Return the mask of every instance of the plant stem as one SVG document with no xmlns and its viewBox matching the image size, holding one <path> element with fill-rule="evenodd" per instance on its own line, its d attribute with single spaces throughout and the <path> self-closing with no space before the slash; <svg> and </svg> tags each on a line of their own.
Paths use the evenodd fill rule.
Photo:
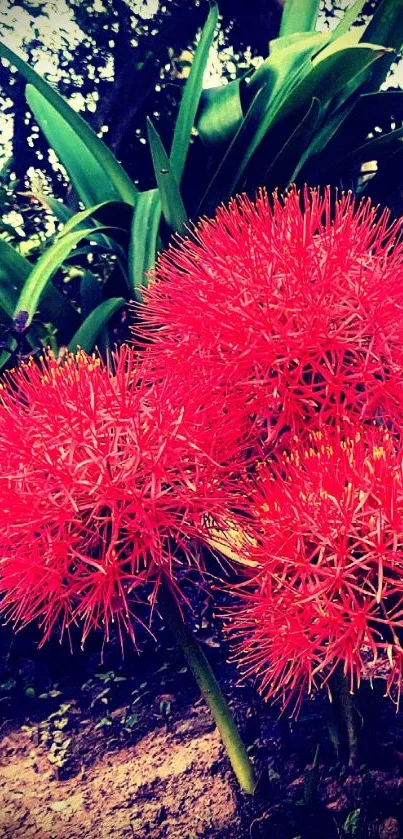
<svg viewBox="0 0 403 839">
<path fill-rule="evenodd" d="M 181 647 L 187 662 L 193 673 L 202 694 L 209 707 L 216 724 L 233 769 L 241 788 L 245 793 L 253 794 L 256 786 L 256 781 L 252 764 L 240 735 L 229 707 L 207 659 L 199 644 L 189 628 L 184 622 L 176 601 L 167 585 L 165 584 L 160 602 L 163 614 L 176 640 Z"/>
<path fill-rule="evenodd" d="M 358 758 L 358 741 L 357 716 L 353 701 L 346 678 L 341 667 L 336 669 L 330 681 L 330 690 L 337 702 L 337 711 L 344 730 L 344 738 L 346 742 L 348 755 L 348 762 L 349 766 L 356 766 Z"/>
</svg>

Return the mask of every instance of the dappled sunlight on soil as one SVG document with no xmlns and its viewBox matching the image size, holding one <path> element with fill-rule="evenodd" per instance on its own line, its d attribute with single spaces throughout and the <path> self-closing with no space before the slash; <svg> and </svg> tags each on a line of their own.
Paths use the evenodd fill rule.
<svg viewBox="0 0 403 839">
<path fill-rule="evenodd" d="M 198 713 L 196 721 L 187 719 L 175 723 L 169 732 L 164 725 L 143 736 L 135 745 L 102 755 L 90 766 L 68 780 L 60 781 L 43 746 L 34 746 L 33 730 L 13 729 L 0 742 L 0 827 L 2 839 L 78 839 L 108 839 L 114 837 L 186 839 L 205 835 L 216 836 L 226 829 L 233 836 L 237 826 L 236 803 L 230 782 L 230 772 L 220 765 L 223 753 L 217 731 L 201 725 Z"/>
</svg>

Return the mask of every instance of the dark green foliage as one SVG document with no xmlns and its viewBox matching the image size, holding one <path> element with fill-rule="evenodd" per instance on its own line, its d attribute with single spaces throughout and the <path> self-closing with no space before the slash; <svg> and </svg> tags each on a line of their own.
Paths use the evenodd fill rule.
<svg viewBox="0 0 403 839">
<path fill-rule="evenodd" d="M 353 27 L 366 7 L 361 0 L 356 0 L 334 30 L 315 31 L 319 3 L 315 0 L 303 4 L 287 0 L 281 25 L 281 36 L 271 42 L 270 53 L 260 66 L 219 87 L 203 91 L 203 76 L 217 27 L 218 8 L 212 5 L 200 36 L 171 132 L 149 112 L 147 153 L 154 173 L 146 189 L 139 190 L 117 158 L 80 115 L 26 63 L 0 43 L 0 55 L 11 61 L 28 84 L 25 92 L 27 104 L 68 174 L 77 202 L 84 208 L 77 212 L 50 194 L 37 197 L 64 227 L 42 245 L 35 262 L 19 253 L 17 241 L 3 242 L 7 256 L 0 283 L 0 302 L 5 322 L 18 318 L 18 352 L 50 342 L 55 349 L 66 343 L 73 351 L 79 344 L 89 351 L 96 343 L 105 350 L 116 340 L 122 339 L 127 321 L 126 300 L 139 299 L 160 248 L 167 245 L 173 232 L 183 232 L 188 219 L 196 220 L 201 213 L 213 213 L 220 202 L 245 189 L 252 195 L 260 187 L 285 189 L 291 182 L 348 186 L 356 192 L 371 194 L 380 202 L 389 199 L 394 211 L 400 210 L 399 172 L 402 153 L 403 92 L 378 90 L 403 41 L 403 0 L 382 0 L 364 28 Z M 364 173 L 362 166 L 376 160 L 378 171 Z M 137 88 L 143 76 L 140 68 L 130 89 Z M 16 347 L 13 339 L 8 356 L 14 361 Z M 42 326 L 39 331 L 35 326 L 38 309 Z M 8 359 L 3 345 L 2 363 Z"/>
</svg>

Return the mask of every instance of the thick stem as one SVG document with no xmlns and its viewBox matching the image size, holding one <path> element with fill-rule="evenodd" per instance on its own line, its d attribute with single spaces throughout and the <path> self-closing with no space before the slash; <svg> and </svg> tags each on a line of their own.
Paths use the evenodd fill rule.
<svg viewBox="0 0 403 839">
<path fill-rule="evenodd" d="M 253 767 L 230 710 L 225 698 L 203 651 L 190 630 L 184 622 L 177 604 L 167 585 L 164 589 L 160 602 L 163 614 L 172 632 L 180 646 L 193 673 L 202 694 L 209 707 L 218 729 L 233 769 L 241 788 L 245 793 L 254 794 L 256 783 Z"/>
<path fill-rule="evenodd" d="M 340 760 L 342 751 L 342 741 L 340 729 L 340 721 L 334 707 L 334 702 L 329 702 L 326 708 L 326 720 L 329 738 L 333 747 L 336 759 L 338 761 Z"/>
<path fill-rule="evenodd" d="M 330 681 L 330 689 L 333 697 L 337 704 L 337 715 L 340 720 L 344 730 L 344 738 L 346 742 L 348 755 L 348 764 L 353 767 L 357 764 L 358 758 L 358 740 L 357 715 L 349 688 L 347 680 L 340 666 L 334 673 Z"/>
</svg>

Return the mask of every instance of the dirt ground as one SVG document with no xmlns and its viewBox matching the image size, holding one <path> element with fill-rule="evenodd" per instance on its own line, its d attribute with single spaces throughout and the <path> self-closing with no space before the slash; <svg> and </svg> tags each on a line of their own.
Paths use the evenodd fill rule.
<svg viewBox="0 0 403 839">
<path fill-rule="evenodd" d="M 112 644 L 101 658 L 99 649 L 78 651 L 74 658 L 65 644 L 61 649 L 56 642 L 38 651 L 34 632 L 29 631 L 16 638 L 3 630 L 0 640 L 0 802 L 0 839 L 100 839 L 119 837 L 166 839 L 195 839 L 201 837 L 236 838 L 241 835 L 236 786 L 215 726 L 179 651 L 163 632 L 164 643 L 156 648 L 153 640 L 145 639 L 141 657 L 132 651 L 122 661 L 120 649 Z M 210 637 L 213 655 L 217 649 Z"/>
<path fill-rule="evenodd" d="M 34 745 L 36 729 L 32 726 L 10 732 L 2 738 L 0 750 L 0 835 L 6 839 L 77 839 L 82 836 L 91 839 L 107 839 L 114 837 L 145 837 L 186 839 L 207 835 L 233 835 L 237 826 L 236 802 L 227 771 L 221 769 L 222 749 L 217 732 L 213 730 L 207 713 L 201 707 L 192 709 L 192 717 L 184 722 L 177 721 L 169 732 L 164 724 L 143 737 L 134 745 L 99 757 L 88 770 L 83 766 L 78 775 L 66 780 L 59 780 L 57 771 L 49 760 L 49 750 L 43 745 Z M 218 769 L 212 774 L 214 764 Z"/>
<path fill-rule="evenodd" d="M 119 647 L 112 642 L 101 657 L 98 646 L 71 654 L 68 646 L 53 641 L 41 650 L 31 629 L 16 637 L 0 627 L 0 839 L 146 839 L 372 839 L 403 839 L 403 713 L 396 714 L 393 704 L 383 698 L 383 682 L 363 692 L 360 720 L 363 749 L 360 764 L 353 771 L 335 758 L 326 723 L 326 702 L 323 696 L 305 702 L 297 722 L 278 716 L 278 710 L 260 700 L 252 683 L 240 685 L 234 666 L 228 662 L 228 651 L 203 612 L 195 629 L 219 678 L 260 777 L 257 793 L 253 799 L 240 795 L 216 729 L 180 653 L 163 627 L 157 643 L 145 638 L 141 656 L 130 650 L 122 661 Z"/>
</svg>

